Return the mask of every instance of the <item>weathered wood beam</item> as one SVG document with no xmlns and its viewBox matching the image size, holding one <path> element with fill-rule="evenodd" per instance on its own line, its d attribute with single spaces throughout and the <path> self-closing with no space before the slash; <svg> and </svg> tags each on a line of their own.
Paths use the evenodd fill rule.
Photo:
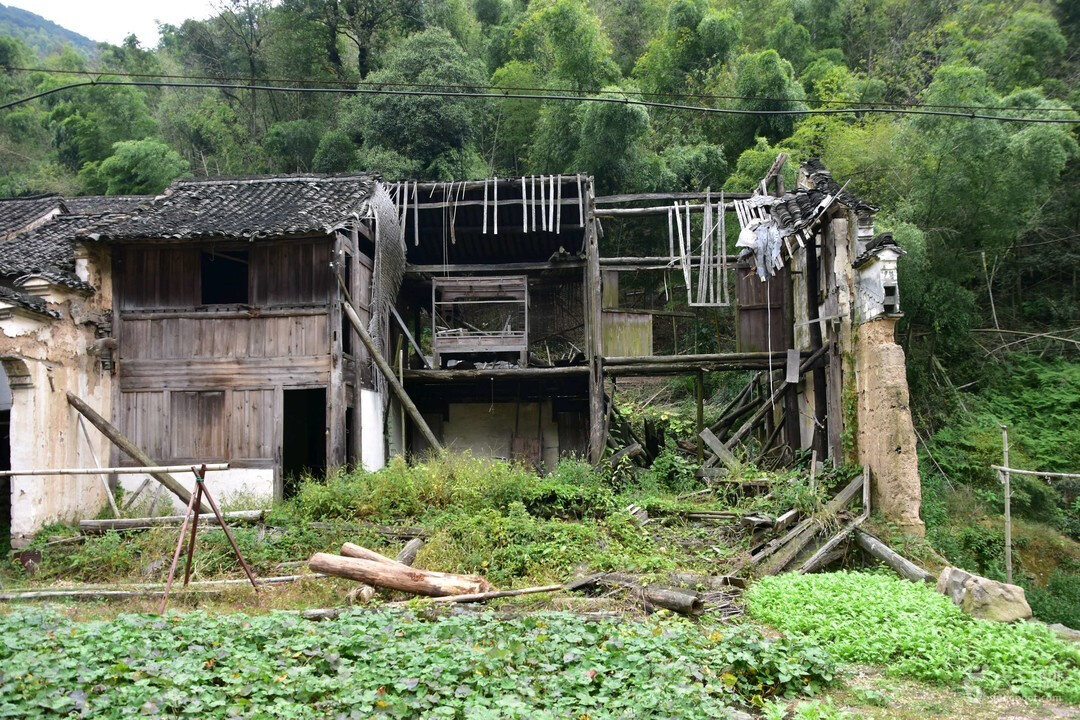
<svg viewBox="0 0 1080 720">
<path fill-rule="evenodd" d="M 667 269 L 676 270 L 680 268 L 681 259 L 676 257 L 656 256 L 646 256 L 642 257 L 616 257 L 600 258 L 600 264 L 602 268 L 619 269 Z M 694 267 L 701 265 L 701 257 L 690 257 L 690 265 Z M 729 255 L 726 260 L 733 265 L 738 261 L 738 255 Z"/>
<path fill-rule="evenodd" d="M 551 368 L 539 367 L 511 368 L 480 368 L 463 370 L 447 369 L 434 369 L 430 370 L 406 369 L 403 374 L 406 382 L 449 383 L 473 380 L 513 380 L 581 377 L 588 375 L 590 369 L 582 364 L 578 366 L 556 367 Z"/>
<path fill-rule="evenodd" d="M 144 466 L 158 466 L 158 463 L 79 397 L 68 391 L 66 395 L 69 404 L 89 421 L 123 452 L 139 463 Z M 191 493 L 170 474 L 156 471 L 148 474 L 176 496 L 185 504 L 189 504 L 191 500 Z M 203 511 L 209 514 L 210 510 L 208 505 L 200 504 Z"/>
<path fill-rule="evenodd" d="M 589 368 L 589 460 L 595 465 L 600 461 L 606 443 L 604 367 L 602 325 L 602 284 L 599 257 L 598 235 L 599 225 L 597 220 L 592 178 L 588 178 L 583 186 L 588 196 L 585 243 L 586 263 L 584 282 L 585 308 L 585 327 L 587 335 L 587 356 Z"/>
<path fill-rule="evenodd" d="M 168 516 L 133 518 L 95 519 L 81 520 L 79 524 L 79 530 L 85 534 L 104 533 L 110 531 L 117 531 L 150 528 L 155 527 L 178 527 L 184 520 L 186 516 L 174 515 Z M 223 518 L 234 523 L 259 523 L 265 518 L 265 511 L 261 510 L 253 511 L 239 511 L 222 513 Z M 208 525 L 217 521 L 213 515 L 200 515 L 200 525 Z"/>
<path fill-rule="evenodd" d="M 707 198 L 719 198 L 719 192 L 713 191 L 708 194 L 704 192 L 684 192 L 650 193 L 617 194 L 595 197 L 596 205 L 607 205 L 634 202 L 672 202 L 678 200 L 703 200 Z M 739 200 L 751 198 L 751 193 L 725 193 L 725 199 Z"/>
<path fill-rule="evenodd" d="M 439 452 L 443 450 L 442 446 L 405 390 L 394 371 L 378 349 L 350 302 L 344 301 L 342 305 L 347 317 L 393 392 L 430 446 Z"/>
<path fill-rule="evenodd" d="M 479 576 L 469 576 L 421 570 L 393 561 L 383 562 L 316 552 L 307 563 L 313 571 L 360 581 L 366 584 L 420 595 L 437 596 L 471 594 L 491 591 L 491 587 L 485 579 Z"/>
<path fill-rule="evenodd" d="M 767 364 L 771 358 L 774 364 L 779 360 L 783 360 L 787 356 L 784 351 L 770 353 L 766 352 L 745 352 L 675 355 L 619 356 L 609 356 L 604 358 L 605 364 L 622 366 L 629 365 L 668 363 L 681 363 L 690 364 L 716 362 L 762 361 Z M 803 353 L 804 359 L 808 359 L 812 353 Z"/>
<path fill-rule="evenodd" d="M 933 584 L 937 581 L 934 575 L 897 553 L 884 543 L 872 535 L 858 528 L 855 532 L 856 544 L 862 549 L 891 568 L 904 578 L 914 582 L 922 582 Z"/>
<path fill-rule="evenodd" d="M 483 273 L 489 272 L 495 273 L 562 270 L 582 269 L 585 265 L 585 260 L 572 259 L 563 261 L 551 262 L 547 261 L 537 262 L 487 263 L 461 264 L 407 264 L 405 271 L 406 275 L 419 275 L 448 273 L 452 274 Z"/>
<path fill-rule="evenodd" d="M 668 206 L 662 205 L 654 207 L 622 208 L 604 208 L 596 210 L 596 217 L 601 218 L 634 217 L 641 217 L 666 215 L 672 209 Z M 703 211 L 705 206 L 700 204 L 689 205 L 690 212 L 699 212 Z M 734 211 L 734 206 L 731 202 L 724 205 L 724 211 Z M 687 207 L 686 205 L 682 205 L 679 209 L 685 212 Z"/>
</svg>

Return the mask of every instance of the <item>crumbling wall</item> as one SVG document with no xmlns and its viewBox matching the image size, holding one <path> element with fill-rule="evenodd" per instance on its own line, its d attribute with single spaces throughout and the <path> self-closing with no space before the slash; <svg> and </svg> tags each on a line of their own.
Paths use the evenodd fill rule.
<svg viewBox="0 0 1080 720">
<path fill-rule="evenodd" d="M 916 451 L 916 438 L 910 411 L 904 350 L 895 342 L 895 318 L 882 317 L 858 326 L 856 337 L 855 350 L 858 405 L 858 444 L 859 462 L 870 469 L 872 477 L 872 504 L 885 518 L 908 533 L 922 535 L 925 529 L 920 517 L 921 487 Z"/>
<path fill-rule="evenodd" d="M 78 415 L 65 399 L 68 391 L 77 394 L 106 416 L 110 413 L 112 393 L 110 373 L 102 371 L 98 357 L 87 352 L 97 338 L 92 325 L 76 325 L 71 316 L 71 301 L 49 307 L 61 311 L 61 318 L 49 321 L 13 316 L 0 322 L 0 357 L 5 358 L 5 366 L 25 371 L 13 380 L 10 434 L 12 469 L 70 467 L 93 467 L 99 461 L 107 462 L 109 455 L 108 441 L 89 424 L 85 435 L 79 426 Z M 43 525 L 77 516 L 92 515 L 106 502 L 105 490 L 100 479 L 94 476 L 14 476 L 11 482 L 11 537 L 13 546 L 22 546 Z"/>
</svg>

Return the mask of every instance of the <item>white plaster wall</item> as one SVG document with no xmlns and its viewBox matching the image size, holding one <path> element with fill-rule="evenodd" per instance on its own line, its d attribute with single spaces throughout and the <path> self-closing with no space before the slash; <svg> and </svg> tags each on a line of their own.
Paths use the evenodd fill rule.
<svg viewBox="0 0 1080 720">
<path fill-rule="evenodd" d="M 512 438 L 517 427 L 517 434 L 524 437 L 537 438 L 540 432 L 543 464 L 552 469 L 558 462 L 558 424 L 553 421 L 550 402 L 542 403 L 521 403 L 519 409 L 517 403 L 486 403 L 451 404 L 449 408 L 449 421 L 443 424 L 443 444 L 449 450 L 457 452 L 470 451 L 474 456 L 511 459 Z M 538 413 L 542 419 L 538 424 Z"/>
<path fill-rule="evenodd" d="M 386 455 L 383 418 L 383 403 L 380 394 L 372 390 L 361 388 L 360 393 L 361 427 L 361 462 L 364 469 L 370 471 L 381 469 L 386 463 Z"/>
<path fill-rule="evenodd" d="M 96 339 L 96 326 L 72 318 L 72 304 L 79 303 L 81 318 L 88 312 L 99 313 L 111 307 L 111 281 L 107 251 L 98 251 L 96 293 L 89 297 L 52 290 L 48 294 L 49 308 L 61 315 L 57 320 L 13 312 L 0 321 L 0 358 L 10 358 L 25 365 L 28 377 L 19 378 L 12 390 L 11 423 L 11 461 L 13 470 L 70 467 L 88 468 L 108 464 L 110 442 L 87 422 L 85 435 L 79 424 L 79 414 L 67 403 L 66 392 L 74 393 L 105 417 L 111 417 L 113 376 L 101 368 L 99 358 L 86 352 Z M 99 476 L 14 476 L 11 482 L 11 538 L 13 546 L 22 546 L 45 524 L 95 515 L 106 502 L 106 490 Z"/>
<path fill-rule="evenodd" d="M 270 468 L 232 468 L 224 471 L 207 471 L 206 484 L 219 508 L 225 509 L 234 504 L 242 504 L 245 509 L 267 508 L 272 504 L 274 489 L 274 471 Z M 171 507 L 175 514 L 182 514 L 187 506 L 163 487 L 157 509 L 157 515 Z M 134 492 L 148 476 L 144 475 L 121 475 L 120 482 L 126 493 Z M 153 496 L 159 484 L 151 479 L 150 484 L 141 495 L 135 506 L 149 508 Z M 195 486 L 194 474 L 190 472 L 172 474 L 188 491 L 193 491 Z"/>
</svg>

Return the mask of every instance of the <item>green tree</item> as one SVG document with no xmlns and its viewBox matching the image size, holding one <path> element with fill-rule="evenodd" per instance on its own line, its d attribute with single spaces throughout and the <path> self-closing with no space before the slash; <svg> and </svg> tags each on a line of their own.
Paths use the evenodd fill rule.
<svg viewBox="0 0 1080 720">
<path fill-rule="evenodd" d="M 187 173 L 189 167 L 186 161 L 166 144 L 156 139 L 117 142 L 113 147 L 113 154 L 100 163 L 90 162 L 83 166 L 80 176 L 86 190 L 91 193 L 112 195 L 127 194 L 158 194 L 173 180 Z"/>
<path fill-rule="evenodd" d="M 295 120 L 276 123 L 269 128 L 264 143 L 265 148 L 270 158 L 275 164 L 278 170 L 285 172 L 302 172 L 310 169 L 320 142 L 320 132 L 316 123 L 308 120 Z"/>
<path fill-rule="evenodd" d="M 1067 46 L 1066 40 L 1054 18 L 1044 12 L 1024 9 L 1015 13 L 1001 33 L 996 33 L 986 41 L 985 48 L 978 56 L 979 65 L 987 71 L 995 87 L 999 90 L 1007 92 L 1017 88 L 1037 86 L 1047 74 L 1048 69 L 1058 65 L 1064 57 Z"/>
<path fill-rule="evenodd" d="M 737 100 L 734 104 L 738 108 L 756 111 L 805 110 L 803 89 L 795 80 L 791 64 L 780 57 L 775 50 L 770 49 L 760 52 L 741 55 L 736 62 L 734 81 L 729 83 L 730 94 L 748 99 Z M 770 141 L 775 141 L 790 135 L 795 126 L 796 116 L 783 114 L 730 115 L 721 125 L 727 151 L 735 156 L 751 145 L 756 137 L 763 137 Z"/>
<path fill-rule="evenodd" d="M 416 161 L 425 168 L 444 153 L 469 149 L 476 138 L 479 125 L 488 105 L 475 99 L 461 99 L 427 96 L 366 95 L 347 100 L 343 127 L 352 137 L 361 139 L 366 147 L 387 149 Z M 483 85 L 485 81 L 482 63 L 468 56 L 454 38 L 444 29 L 430 29 L 406 38 L 388 54 L 383 68 L 370 76 L 370 82 L 378 84 L 418 83 L 422 85 L 468 87 Z"/>
<path fill-rule="evenodd" d="M 352 168 L 356 165 L 357 155 L 357 148 L 347 133 L 339 130 L 332 130 L 327 132 L 321 137 L 312 162 L 312 167 L 316 172 L 329 173 L 343 172 Z"/>
<path fill-rule="evenodd" d="M 783 18 L 767 33 L 767 43 L 769 47 L 777 51 L 780 56 L 791 63 L 797 73 L 805 67 L 811 52 L 812 45 L 809 31 L 802 25 L 791 18 Z"/>
<path fill-rule="evenodd" d="M 709 73 L 716 65 L 724 63 L 738 44 L 740 33 L 739 23 L 731 13 L 712 10 L 701 0 L 677 0 L 670 6 L 662 29 L 649 44 L 645 52 L 635 65 L 634 74 L 648 91 L 662 93 L 680 93 L 703 87 Z"/>
<path fill-rule="evenodd" d="M 595 89 L 616 81 L 619 77 L 619 70 L 612 57 L 611 44 L 595 14 L 591 12 L 583 0 L 537 0 L 530 5 L 530 12 L 514 32 L 511 48 L 515 59 L 532 62 L 541 74 L 550 75 L 560 84 L 567 84 L 578 90 Z"/>
</svg>

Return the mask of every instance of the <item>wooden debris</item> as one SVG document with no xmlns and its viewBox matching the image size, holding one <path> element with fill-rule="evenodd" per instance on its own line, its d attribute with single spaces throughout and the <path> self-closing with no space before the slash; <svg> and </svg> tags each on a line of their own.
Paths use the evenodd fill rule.
<svg viewBox="0 0 1080 720">
<path fill-rule="evenodd" d="M 648 609 L 655 607 L 667 609 L 686 615 L 700 615 L 704 610 L 704 605 L 698 593 L 652 585 L 642 585 L 636 577 L 620 573 L 600 573 L 571 582 L 566 585 L 567 590 L 581 590 L 597 586 L 616 587 L 625 588 L 630 591 L 631 597 L 639 601 Z"/>
<path fill-rule="evenodd" d="M 740 465 L 739 461 L 734 455 L 717 437 L 712 430 L 706 428 L 700 432 L 699 436 L 709 448 L 726 467 L 733 471 L 739 469 Z"/>
<path fill-rule="evenodd" d="M 492 599 L 521 596 L 528 594 L 555 592 L 564 590 L 565 586 L 561 584 L 538 586 L 513 590 L 493 591 L 477 593 L 429 598 L 428 602 L 439 604 L 452 603 L 469 603 L 486 601 Z M 387 607 L 394 607 L 411 604 L 411 601 L 403 602 L 388 603 Z"/>
<path fill-rule="evenodd" d="M 165 592 L 165 585 L 161 583 L 153 583 L 113 587 L 84 586 L 33 590 L 12 591 L 0 593 L 0 601 L 50 600 L 57 599 L 86 600 L 101 599 L 123 599 L 139 597 L 160 596 Z M 209 594 L 223 592 L 231 586 L 245 585 L 250 582 L 245 578 L 207 581 L 193 581 L 188 584 L 187 594 Z M 258 579 L 260 584 L 286 584 L 299 581 L 324 578 L 325 574 L 314 573 L 310 574 L 298 574 Z"/>
<path fill-rule="evenodd" d="M 406 544 L 393 561 L 386 557 L 362 547 L 351 543 L 344 544 L 342 548 L 342 555 L 347 556 L 371 559 L 376 561 L 395 562 L 408 566 L 412 565 L 418 552 L 424 541 L 415 537 Z M 346 602 L 351 605 L 368 603 L 376 594 L 376 588 L 366 584 L 349 590 L 346 596 Z M 354 552 L 361 553 L 354 556 Z"/>
<path fill-rule="evenodd" d="M 806 574 L 826 565 L 826 559 L 839 544 L 843 541 L 863 522 L 867 519 L 867 515 L 862 515 L 850 523 L 843 528 L 824 544 L 808 559 L 797 569 L 800 574 Z"/>
<path fill-rule="evenodd" d="M 432 596 L 457 595 L 489 592 L 492 586 L 483 577 L 451 574 L 416 569 L 386 558 L 382 561 L 341 556 L 324 553 L 315 553 L 307 563 L 313 571 L 355 580 L 377 587 L 383 587 L 419 595 Z"/>
<path fill-rule="evenodd" d="M 904 578 L 914 582 L 936 583 L 936 577 L 932 574 L 894 551 L 878 539 L 862 530 L 855 530 L 855 539 L 858 546 L 865 551 L 891 568 Z"/>
<path fill-rule="evenodd" d="M 123 518 L 88 520 L 81 520 L 78 527 L 83 534 L 95 534 L 104 533 L 111 530 L 118 531 L 126 531 L 141 530 L 158 527 L 178 527 L 184 522 L 184 516 L 180 515 L 134 518 Z M 253 511 L 238 511 L 223 513 L 223 518 L 233 523 L 257 523 L 263 521 L 266 513 L 262 509 Z M 200 525 L 207 525 L 211 523 L 216 523 L 216 518 L 212 515 L 200 515 Z"/>
</svg>

